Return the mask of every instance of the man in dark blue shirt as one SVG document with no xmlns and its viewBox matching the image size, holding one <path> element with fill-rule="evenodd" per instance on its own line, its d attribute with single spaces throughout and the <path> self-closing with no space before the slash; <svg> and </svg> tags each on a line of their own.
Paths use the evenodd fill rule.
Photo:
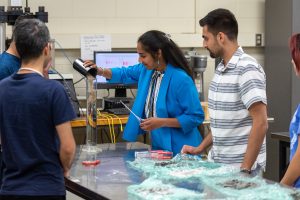
<svg viewBox="0 0 300 200">
<path fill-rule="evenodd" d="M 63 87 L 60 83 L 53 80 L 46 79 L 43 74 L 44 69 L 46 69 L 51 61 L 51 48 L 49 31 L 45 24 L 39 20 L 35 19 L 24 19 L 14 27 L 13 36 L 15 41 L 16 47 L 22 61 L 21 67 L 17 73 L 1 81 L 0 82 L 0 127 L 3 155 L 4 170 L 0 194 L 0 199 L 65 199 L 66 191 L 65 193 L 64 177 L 68 176 L 75 153 L 75 143 L 72 132 L 70 121 L 76 117 L 67 95 Z"/>
</svg>

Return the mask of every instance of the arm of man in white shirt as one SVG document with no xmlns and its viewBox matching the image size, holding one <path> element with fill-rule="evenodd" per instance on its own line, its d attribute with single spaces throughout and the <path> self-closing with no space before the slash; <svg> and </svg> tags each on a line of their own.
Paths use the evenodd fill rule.
<svg viewBox="0 0 300 200">
<path fill-rule="evenodd" d="M 190 145 L 184 145 L 181 151 L 181 153 L 186 153 L 196 155 L 194 154 L 199 154 L 206 150 L 213 142 L 212 138 L 212 134 L 210 131 L 205 137 L 201 143 L 198 147 L 188 146 Z"/>
<path fill-rule="evenodd" d="M 251 170 L 252 165 L 253 165 L 256 160 L 262 145 L 268 128 L 267 115 L 267 109 L 265 104 L 261 102 L 256 102 L 250 106 L 249 111 L 253 121 L 252 128 L 248 139 L 248 143 L 246 151 L 243 162 L 240 167 L 243 169 Z"/>
</svg>

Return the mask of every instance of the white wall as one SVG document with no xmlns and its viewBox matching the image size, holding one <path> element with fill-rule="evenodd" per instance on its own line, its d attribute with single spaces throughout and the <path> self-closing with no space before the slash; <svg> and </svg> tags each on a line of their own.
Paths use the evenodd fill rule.
<svg viewBox="0 0 300 200">
<path fill-rule="evenodd" d="M 41 1 L 35 0 L 29 0 L 29 5 L 32 12 L 36 12 L 39 6 L 45 6 L 45 10 L 49 13 L 49 21 L 47 24 L 53 37 L 61 44 L 62 49 L 56 44 L 55 68 L 62 73 L 74 73 L 74 81 L 80 80 L 81 76 L 72 69 L 72 65 L 64 56 L 63 51 L 65 51 L 72 61 L 80 56 L 80 35 L 85 34 L 110 34 L 112 38 L 112 49 L 135 49 L 137 37 L 144 32 L 151 29 L 158 29 L 171 34 L 173 39 L 181 47 L 185 50 L 195 49 L 201 54 L 208 54 L 202 47 L 201 30 L 198 21 L 213 9 L 221 7 L 229 9 L 235 14 L 239 23 L 239 43 L 243 46 L 248 48 L 244 49 L 260 61 L 260 63 L 264 63 L 263 49 L 255 47 L 255 34 L 260 33 L 264 36 L 264 10 L 265 0 L 84 0 L 45 0 Z M 205 73 L 205 92 L 213 75 L 214 67 L 214 60 L 208 58 L 208 67 Z M 85 86 L 84 82 L 80 82 L 76 87 L 78 95 L 85 95 Z M 7 6 L 8 0 L 0 0 L 0 5 Z M 9 37 L 11 33 L 11 28 L 9 26 L 6 31 Z M 107 95 L 106 90 L 99 95 Z M 25 6 L 25 0 L 23 0 L 23 6 Z"/>
</svg>

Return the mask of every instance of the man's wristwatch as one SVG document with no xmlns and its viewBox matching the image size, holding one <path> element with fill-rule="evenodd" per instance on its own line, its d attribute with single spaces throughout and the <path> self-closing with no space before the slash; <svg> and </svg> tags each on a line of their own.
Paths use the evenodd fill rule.
<svg viewBox="0 0 300 200">
<path fill-rule="evenodd" d="M 240 168 L 240 172 L 248 174 L 251 174 L 251 170 L 244 168 Z"/>
</svg>

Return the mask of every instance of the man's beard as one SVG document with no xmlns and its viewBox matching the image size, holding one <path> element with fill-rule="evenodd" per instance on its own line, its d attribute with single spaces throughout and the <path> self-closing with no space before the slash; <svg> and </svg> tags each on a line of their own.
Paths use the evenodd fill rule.
<svg viewBox="0 0 300 200">
<path fill-rule="evenodd" d="M 211 58 L 217 58 L 218 56 L 211 51 L 211 50 L 207 48 L 207 49 L 209 52 Z"/>
<path fill-rule="evenodd" d="M 210 57 L 214 59 L 221 58 L 223 54 L 221 50 L 220 49 L 216 49 L 214 52 L 212 51 L 208 48 L 206 48 L 210 55 Z"/>
</svg>

